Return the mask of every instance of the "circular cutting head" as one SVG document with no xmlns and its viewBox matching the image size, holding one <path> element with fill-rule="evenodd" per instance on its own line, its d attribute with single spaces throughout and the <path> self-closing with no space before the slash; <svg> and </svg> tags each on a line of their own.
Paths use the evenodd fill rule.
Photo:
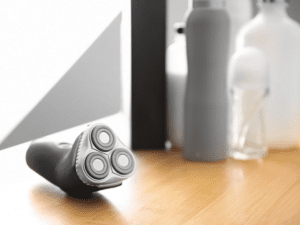
<svg viewBox="0 0 300 225">
<path fill-rule="evenodd" d="M 93 152 L 88 155 L 85 161 L 85 164 L 86 170 L 90 176 L 94 178 L 95 179 L 102 179 L 106 177 L 108 175 L 110 167 L 107 158 L 106 158 L 99 153 Z"/>
<path fill-rule="evenodd" d="M 93 143 L 98 150 L 105 151 L 107 151 L 112 150 L 115 144 L 115 137 L 113 133 L 108 127 L 99 125 L 94 128 L 91 134 L 91 138 Z"/>
<path fill-rule="evenodd" d="M 114 169 L 119 173 L 123 175 L 129 174 L 130 173 L 134 170 L 135 162 L 133 157 L 127 150 L 123 149 L 116 149 L 113 153 L 111 157 L 111 162 Z"/>
</svg>

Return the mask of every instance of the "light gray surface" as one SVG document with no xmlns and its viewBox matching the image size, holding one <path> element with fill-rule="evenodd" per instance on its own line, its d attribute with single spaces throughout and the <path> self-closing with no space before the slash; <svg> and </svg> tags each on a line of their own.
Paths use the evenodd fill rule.
<svg viewBox="0 0 300 225">
<path fill-rule="evenodd" d="M 120 13 L 101 35 L 67 72 L 63 77 L 22 121 L 4 140 L 0 146 L 0 150 L 23 142 L 41 137 L 60 131 L 104 117 L 117 113 L 121 107 L 121 82 L 120 35 L 120 25 L 122 16 Z"/>
<path fill-rule="evenodd" d="M 93 166 L 96 171 L 100 171 L 103 170 L 104 166 L 103 162 L 101 160 L 97 159 L 93 161 Z"/>
<path fill-rule="evenodd" d="M 101 132 L 99 136 L 100 141 L 104 143 L 105 144 L 107 144 L 110 140 L 110 139 L 109 135 L 105 132 Z"/>
<path fill-rule="evenodd" d="M 167 42 L 166 47 L 167 47 L 173 42 L 174 34 L 175 33 L 174 30 L 173 25 L 177 22 L 183 22 L 184 20 L 184 16 L 187 10 L 188 6 L 188 0 L 167 0 Z"/>
<path fill-rule="evenodd" d="M 126 155 L 120 155 L 118 159 L 117 159 L 119 164 L 124 167 L 128 166 L 129 162 L 129 160 Z"/>
<path fill-rule="evenodd" d="M 229 17 L 226 11 L 221 9 L 205 8 L 198 8 L 193 10 L 187 20 L 186 27 L 186 36 L 188 64 L 189 69 L 187 83 L 187 89 L 185 98 L 184 125 L 184 156 L 186 159 L 200 161 L 217 161 L 225 159 L 228 151 L 226 138 L 227 132 L 227 99 L 226 82 L 227 64 L 229 45 Z"/>
</svg>

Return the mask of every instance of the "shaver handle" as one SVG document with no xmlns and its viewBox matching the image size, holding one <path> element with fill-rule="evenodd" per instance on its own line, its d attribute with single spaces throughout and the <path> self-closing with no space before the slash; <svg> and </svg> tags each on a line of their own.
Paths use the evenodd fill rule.
<svg viewBox="0 0 300 225">
<path fill-rule="evenodd" d="M 104 189 L 93 186 L 89 186 L 83 183 L 79 178 L 76 172 L 76 151 L 78 147 L 82 134 L 76 139 L 76 140 L 72 147 L 73 148 L 63 147 L 58 144 L 51 142 L 33 142 L 29 148 L 26 155 L 26 160 L 29 167 L 49 181 L 63 190 L 68 193 L 77 194 L 83 193 L 81 194 L 91 193 L 98 190 Z"/>
</svg>

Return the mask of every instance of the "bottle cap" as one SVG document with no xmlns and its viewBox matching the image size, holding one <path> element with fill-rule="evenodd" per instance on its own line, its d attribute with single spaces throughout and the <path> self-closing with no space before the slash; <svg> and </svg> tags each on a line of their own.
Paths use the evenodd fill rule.
<svg viewBox="0 0 300 225">
<path fill-rule="evenodd" d="M 179 22 L 174 24 L 174 28 L 175 32 L 179 34 L 183 34 L 185 29 L 185 23 Z"/>
<path fill-rule="evenodd" d="M 225 0 L 192 0 L 190 4 L 193 7 L 191 8 L 206 7 L 210 7 L 223 8 L 225 5 Z"/>
<path fill-rule="evenodd" d="M 275 3 L 282 2 L 280 3 L 285 2 L 289 3 L 291 1 L 287 0 L 256 0 L 260 3 L 262 2 L 265 3 Z"/>
</svg>

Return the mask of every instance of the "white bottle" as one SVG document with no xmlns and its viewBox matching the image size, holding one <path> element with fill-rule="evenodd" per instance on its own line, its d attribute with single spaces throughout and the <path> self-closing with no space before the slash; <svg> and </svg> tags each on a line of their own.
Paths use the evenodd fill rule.
<svg viewBox="0 0 300 225">
<path fill-rule="evenodd" d="M 186 45 L 184 31 L 184 23 L 176 23 L 174 26 L 176 33 L 174 43 L 169 46 L 167 50 L 166 57 L 167 89 L 167 107 L 168 133 L 169 139 L 173 146 L 182 147 L 183 143 L 183 118 L 184 102 L 185 90 L 187 75 Z"/>
<path fill-rule="evenodd" d="M 267 144 L 269 148 L 289 148 L 294 147 L 298 143 L 300 131 L 300 28 L 299 24 L 290 18 L 287 13 L 286 9 L 288 5 L 287 1 L 283 0 L 258 0 L 258 6 L 260 10 L 257 16 L 244 27 L 242 29 L 238 35 L 237 40 L 237 50 L 246 46 L 251 46 L 258 47 L 266 53 L 269 59 L 271 73 L 270 77 L 271 81 L 270 86 L 271 92 L 269 101 L 266 108 L 266 126 Z"/>
<path fill-rule="evenodd" d="M 231 24 L 230 41 L 230 53 L 229 51 L 230 56 L 234 53 L 235 49 L 235 41 L 238 33 L 243 26 L 252 19 L 253 12 L 252 5 L 252 1 L 250 0 L 227 0 L 226 3 L 226 8 L 228 12 L 230 19 Z"/>
</svg>

